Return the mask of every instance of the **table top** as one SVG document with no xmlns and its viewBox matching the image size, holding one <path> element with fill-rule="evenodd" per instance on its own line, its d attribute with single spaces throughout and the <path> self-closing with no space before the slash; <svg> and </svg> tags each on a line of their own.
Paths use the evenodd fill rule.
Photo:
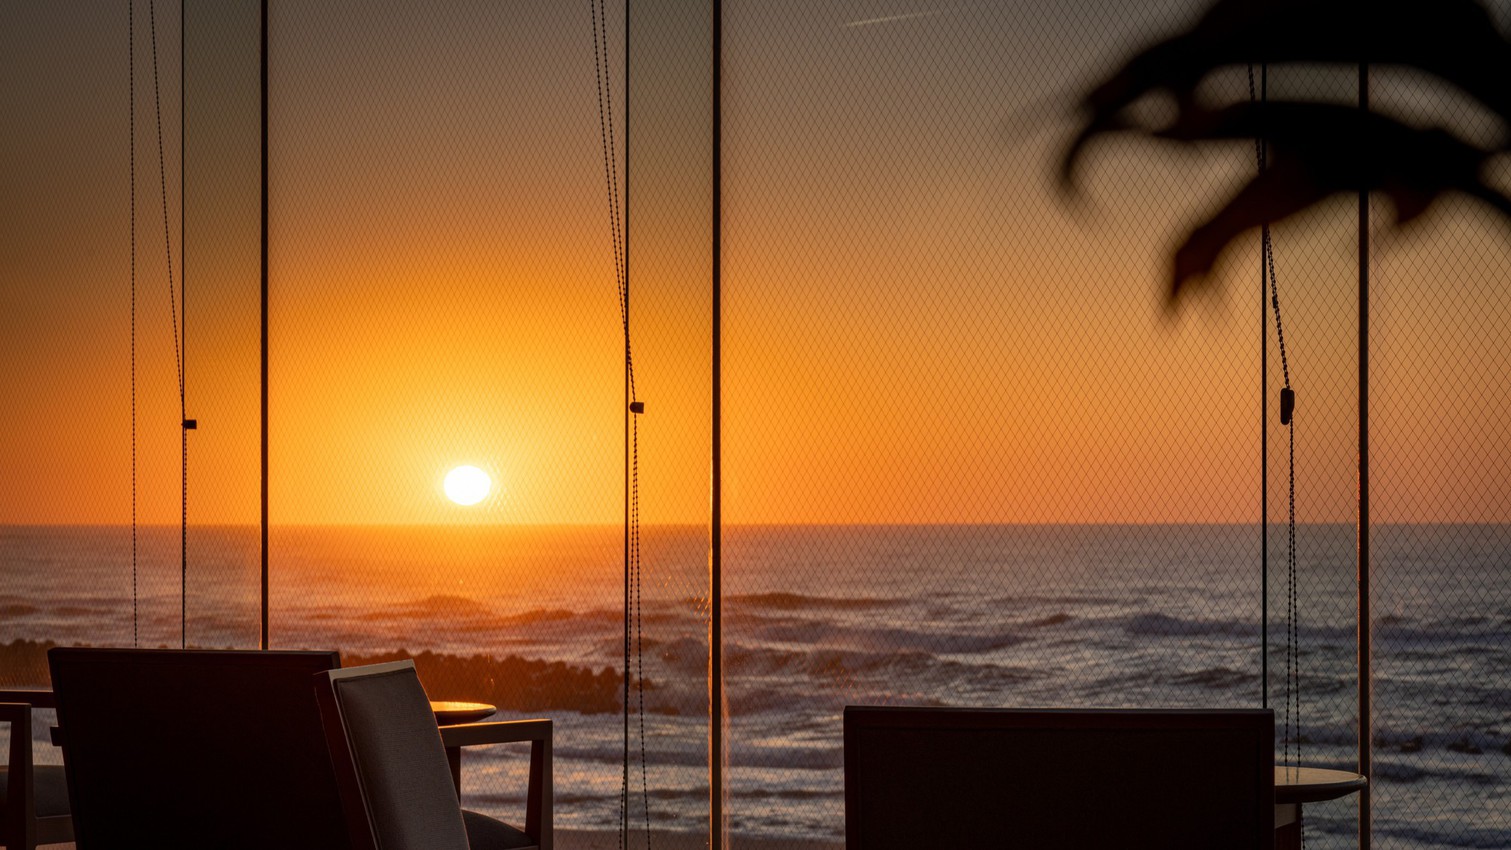
<svg viewBox="0 0 1511 850">
<path fill-rule="evenodd" d="M 1364 788 L 1367 782 L 1365 777 L 1354 772 L 1321 768 L 1276 766 L 1274 770 L 1275 782 L 1275 800 L 1276 804 L 1317 802 L 1339 798 L 1356 792 Z"/>
<path fill-rule="evenodd" d="M 445 701 L 430 701 L 430 707 L 436 718 L 437 724 L 443 726 L 474 722 L 484 719 L 494 714 L 497 710 L 495 706 L 490 704 L 471 702 Z"/>
</svg>

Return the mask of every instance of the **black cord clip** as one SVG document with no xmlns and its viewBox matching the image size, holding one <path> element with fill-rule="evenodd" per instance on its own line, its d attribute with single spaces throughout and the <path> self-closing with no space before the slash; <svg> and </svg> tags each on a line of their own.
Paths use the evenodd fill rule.
<svg viewBox="0 0 1511 850">
<path fill-rule="evenodd" d="M 1286 387 L 1281 389 L 1280 398 L 1280 420 L 1283 425 L 1290 425 L 1292 420 L 1295 403 L 1295 394 L 1291 388 Z"/>
<path fill-rule="evenodd" d="M 197 419 L 184 419 L 182 423 L 183 430 L 197 430 Z"/>
<path fill-rule="evenodd" d="M 644 402 L 638 401 L 633 401 L 629 407 L 630 411 L 635 414 L 643 414 L 645 409 Z"/>
</svg>

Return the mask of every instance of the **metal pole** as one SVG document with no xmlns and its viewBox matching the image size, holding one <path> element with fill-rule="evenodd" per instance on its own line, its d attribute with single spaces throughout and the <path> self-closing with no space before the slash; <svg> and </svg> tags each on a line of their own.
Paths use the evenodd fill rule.
<svg viewBox="0 0 1511 850">
<path fill-rule="evenodd" d="M 269 649 L 269 407 L 268 403 L 269 341 L 269 200 L 268 145 L 269 90 L 268 81 L 268 0 L 260 0 L 260 311 L 260 478 L 261 623 L 260 648 Z"/>
<path fill-rule="evenodd" d="M 1359 717 L 1358 740 L 1358 771 L 1367 778 L 1371 776 L 1372 760 L 1370 576 L 1369 437 L 1369 230 L 1370 224 L 1368 187 L 1363 187 L 1358 196 L 1358 432 L 1357 554 L 1358 702 Z M 1359 845 L 1362 850 L 1370 848 L 1372 824 L 1371 784 L 1366 784 L 1359 796 Z M 1361 62 L 1358 71 L 1358 93 L 1360 109 L 1367 112 L 1369 108 L 1369 70 L 1367 62 Z"/>
<path fill-rule="evenodd" d="M 181 526 L 181 648 L 187 648 L 187 559 L 188 433 L 187 414 L 182 408 L 186 398 L 187 380 L 187 317 L 186 288 L 187 265 L 186 166 L 187 157 L 186 134 L 186 0 L 180 0 L 180 239 L 180 304 L 182 313 L 181 330 L 182 355 L 180 365 L 181 412 L 185 419 L 181 428 L 182 519 Z"/>
<path fill-rule="evenodd" d="M 1261 275 L 1260 299 L 1261 337 L 1261 656 L 1262 678 L 1261 707 L 1269 708 L 1269 665 L 1268 542 L 1268 344 L 1267 324 L 1268 302 L 1267 282 L 1268 268 L 1267 264 L 1268 228 L 1262 230 L 1260 259 Z M 1261 102 L 1267 102 L 1267 62 L 1261 65 Z M 1267 150 L 1261 136 L 1261 171 L 1267 163 Z"/>
<path fill-rule="evenodd" d="M 625 0 L 624 16 L 624 124 L 624 200 L 621 219 L 624 290 L 624 438 L 624 565 L 623 602 L 624 606 L 623 649 L 624 666 L 623 695 L 622 829 L 627 841 L 631 829 L 630 800 L 630 745 L 631 603 L 631 435 L 633 412 L 630 406 L 633 400 L 630 372 L 630 279 L 629 264 L 630 112 L 630 0 Z M 607 49 L 606 19 L 605 15 L 605 53 Z"/>
<path fill-rule="evenodd" d="M 712 274 L 711 425 L 711 507 L 710 530 L 709 720 L 710 726 L 710 850 L 723 850 L 725 731 L 723 727 L 724 692 L 722 657 L 722 323 L 722 0 L 712 1 L 712 247 L 711 270 Z"/>
</svg>

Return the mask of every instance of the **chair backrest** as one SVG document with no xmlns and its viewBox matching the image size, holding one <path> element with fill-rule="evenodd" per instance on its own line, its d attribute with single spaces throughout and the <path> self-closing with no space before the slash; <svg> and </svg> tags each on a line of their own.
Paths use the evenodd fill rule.
<svg viewBox="0 0 1511 850">
<path fill-rule="evenodd" d="M 354 847 L 358 850 L 468 850 L 468 838 L 439 729 L 411 660 L 324 672 L 317 677 L 316 693 Z"/>
<path fill-rule="evenodd" d="M 847 850 L 888 850 L 924 847 L 1030 847 L 1045 850 L 1096 847 L 1159 847 L 1165 850 L 1255 850 L 1273 847 L 1273 713 L 1267 710 L 1190 711 L 1108 710 L 1103 711 L 846 707 L 844 722 L 844 763 Z"/>
<path fill-rule="evenodd" d="M 333 773 L 325 747 L 313 685 L 313 674 L 340 666 L 337 652 L 323 652 L 55 648 L 48 651 L 79 850 L 153 846 L 303 850 L 348 847 Z"/>
</svg>

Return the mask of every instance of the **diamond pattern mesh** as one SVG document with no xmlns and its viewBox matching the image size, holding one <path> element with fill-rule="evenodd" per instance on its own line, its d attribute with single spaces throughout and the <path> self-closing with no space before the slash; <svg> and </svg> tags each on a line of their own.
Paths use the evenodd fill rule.
<svg viewBox="0 0 1511 850">
<path fill-rule="evenodd" d="M 1173 248 L 1254 173 L 1248 144 L 1185 146 L 1126 135 L 1093 147 L 1067 192 L 1058 175 L 1078 96 L 1140 47 L 1193 24 L 1202 2 L 955 4 L 725 0 L 723 74 L 724 657 L 728 703 L 727 823 L 736 845 L 839 845 L 844 823 L 839 716 L 844 705 L 1234 706 L 1285 705 L 1287 432 L 1278 422 L 1279 358 L 1258 278 L 1257 236 L 1231 247 L 1199 295 L 1172 311 L 1162 301 Z M 315 0 L 272 4 L 272 645 L 341 648 L 348 664 L 413 656 L 433 698 L 492 702 L 503 715 L 556 718 L 557 821 L 563 847 L 613 844 L 623 773 L 624 389 L 587 4 Z M 1505 845 L 1511 618 L 1507 556 L 1507 227 L 1482 205 L 1452 196 L 1400 230 L 1385 199 L 1371 203 L 1372 843 L 1406 850 Z M 0 685 L 44 684 L 46 643 L 131 643 L 128 132 L 124 9 L 7 3 L 0 28 L 0 164 L 0 388 L 13 403 L 0 439 Z M 645 573 L 639 586 L 646 770 L 629 774 L 629 819 L 695 842 L 708 830 L 708 518 L 711 382 L 709 5 L 682 0 L 634 5 L 607 5 L 607 57 L 629 224 Z M 187 7 L 186 237 L 170 228 L 179 275 L 186 275 L 190 470 L 188 643 L 248 647 L 257 641 L 256 2 Z M 1302 763 L 1351 769 L 1358 757 L 1356 542 L 1357 208 L 1343 196 L 1276 226 L 1273 237 L 1296 412 L 1298 728 Z M 177 427 L 145 9 L 135 2 L 138 247 L 138 623 L 143 645 L 176 644 L 179 624 Z M 1505 129 L 1467 97 L 1399 69 L 1373 70 L 1373 107 L 1490 146 Z M 179 220 L 178 5 L 157 11 L 168 219 Z M 468 755 L 464 803 L 508 818 L 523 804 L 524 760 L 508 750 Z M 1352 68 L 1270 68 L 1271 99 L 1354 102 Z M 1345 848 L 1360 840 L 1354 799 L 1307 806 L 1308 846 Z M 472 509 L 447 502 L 442 477 L 461 463 L 486 470 L 494 490 Z M 1236 103 L 1249 92 L 1242 66 L 1212 75 L 1201 98 Z M 1153 96 L 1135 110 L 1157 125 L 1175 105 Z M 1259 635 L 1268 611 L 1268 680 Z"/>
</svg>

